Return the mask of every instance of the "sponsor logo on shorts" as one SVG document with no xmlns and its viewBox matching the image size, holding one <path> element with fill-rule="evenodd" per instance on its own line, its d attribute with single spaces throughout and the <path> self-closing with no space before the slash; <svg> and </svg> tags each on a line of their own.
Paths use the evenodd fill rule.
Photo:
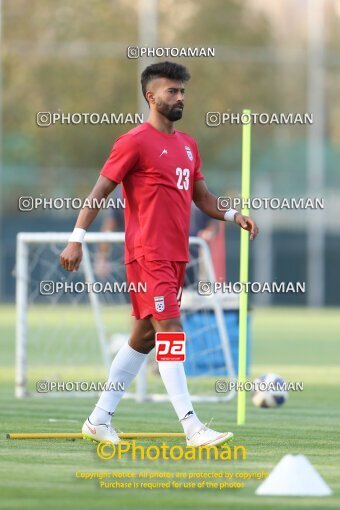
<svg viewBox="0 0 340 510">
<path fill-rule="evenodd" d="M 158 312 L 163 312 L 165 308 L 164 297 L 165 296 L 156 296 L 158 297 L 154 297 L 155 309 Z"/>
<path fill-rule="evenodd" d="M 191 148 L 189 146 L 185 146 L 185 149 L 187 153 L 188 157 L 190 161 L 193 161 L 193 155 L 191 151 Z"/>
</svg>

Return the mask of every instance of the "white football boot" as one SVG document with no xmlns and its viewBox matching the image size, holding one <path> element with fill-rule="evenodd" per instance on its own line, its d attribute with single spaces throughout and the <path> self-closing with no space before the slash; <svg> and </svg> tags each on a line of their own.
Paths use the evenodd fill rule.
<svg viewBox="0 0 340 510">
<path fill-rule="evenodd" d="M 198 447 L 203 446 L 218 446 L 223 444 L 233 439 L 233 433 L 229 432 L 221 433 L 209 428 L 204 424 L 201 429 L 200 429 L 190 437 L 186 437 L 187 445 L 188 446 Z"/>
<path fill-rule="evenodd" d="M 90 423 L 88 418 L 84 423 L 82 429 L 82 434 L 84 439 L 89 439 L 93 441 L 99 442 L 104 441 L 109 441 L 114 444 L 118 444 L 120 440 L 119 436 L 115 430 L 111 425 L 103 424 L 98 425 L 94 425 Z"/>
</svg>

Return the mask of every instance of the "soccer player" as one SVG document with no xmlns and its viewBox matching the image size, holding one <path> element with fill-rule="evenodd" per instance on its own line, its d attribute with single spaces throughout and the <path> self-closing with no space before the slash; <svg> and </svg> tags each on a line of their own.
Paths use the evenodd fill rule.
<svg viewBox="0 0 340 510">
<path fill-rule="evenodd" d="M 197 144 L 194 138 L 174 128 L 174 122 L 181 119 L 184 106 L 185 83 L 190 79 L 190 74 L 184 66 L 171 62 L 164 62 L 148 66 L 141 75 L 142 92 L 150 108 L 148 120 L 117 139 L 95 185 L 88 198 L 99 201 L 107 197 L 121 182 L 125 201 L 125 260 L 128 283 L 134 283 L 133 288 L 138 288 L 138 282 L 147 282 L 147 292 L 130 293 L 135 321 L 130 339 L 119 351 L 113 360 L 107 382 L 116 385 L 123 382 L 125 391 L 137 374 L 148 354 L 155 346 L 155 332 L 178 332 L 183 330 L 180 318 L 180 304 L 186 265 L 189 260 L 188 240 L 191 202 L 211 217 L 222 221 L 231 220 L 250 233 L 250 239 L 254 239 L 259 231 L 255 223 L 250 217 L 243 216 L 235 210 L 221 211 L 217 208 L 217 197 L 208 191 L 204 178 L 200 170 L 201 162 Z M 187 446 L 219 445 L 233 438 L 232 432 L 218 432 L 209 428 L 200 421 L 193 408 L 188 390 L 183 363 L 175 361 L 160 361 L 159 367 L 160 374 L 174 409 L 186 435 Z M 108 440 L 116 444 L 120 440 L 111 423 L 111 419 L 124 392 L 107 389 L 101 395 L 95 407 L 82 428 L 83 436 L 97 441 Z M 98 213 L 98 208 L 84 208 L 80 212 L 73 232 L 66 247 L 60 257 L 61 264 L 67 271 L 77 271 L 82 258 L 82 242 L 86 232 Z"/>
</svg>

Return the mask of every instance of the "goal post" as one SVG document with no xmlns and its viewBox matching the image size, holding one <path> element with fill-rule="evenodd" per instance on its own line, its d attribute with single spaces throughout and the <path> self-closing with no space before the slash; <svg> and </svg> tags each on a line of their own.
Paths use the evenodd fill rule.
<svg viewBox="0 0 340 510">
<path fill-rule="evenodd" d="M 131 323 L 131 307 L 128 292 L 106 293 L 95 292 L 90 285 L 86 293 L 66 292 L 41 294 L 41 282 L 63 282 L 69 284 L 81 281 L 91 283 L 101 280 L 113 282 L 124 282 L 126 278 L 124 260 L 124 232 L 88 232 L 83 243 L 83 258 L 79 271 L 68 273 L 61 268 L 59 260 L 60 253 L 68 241 L 70 233 L 43 232 L 39 233 L 20 232 L 17 236 L 16 265 L 16 333 L 15 394 L 19 399 L 29 395 L 47 395 L 51 393 L 37 393 L 33 387 L 37 380 L 96 380 L 105 381 L 112 358 L 122 344 L 127 341 Z M 207 281 L 215 282 L 215 276 L 209 246 L 202 238 L 190 237 L 189 246 L 192 254 L 189 265 L 191 277 L 187 276 L 182 298 L 182 322 L 187 335 L 187 346 L 193 355 L 188 361 L 188 385 L 193 401 L 228 401 L 234 397 L 234 392 L 219 394 L 215 392 L 214 382 L 220 375 L 235 380 L 235 367 L 237 362 L 231 341 L 226 319 L 226 310 L 238 310 L 238 296 L 214 294 L 208 297 L 197 295 L 198 274 L 204 274 Z M 126 396 L 134 398 L 138 401 L 168 399 L 160 379 L 153 351 L 142 368 L 135 384 Z M 106 275 L 97 275 L 96 260 L 99 243 L 107 243 L 113 253 L 109 255 L 109 261 L 113 261 Z M 203 352 L 195 350 L 196 343 Z"/>
</svg>

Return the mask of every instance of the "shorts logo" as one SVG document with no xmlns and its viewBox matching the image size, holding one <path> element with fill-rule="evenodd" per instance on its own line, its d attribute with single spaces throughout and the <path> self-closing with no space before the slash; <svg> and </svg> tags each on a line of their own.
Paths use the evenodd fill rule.
<svg viewBox="0 0 340 510">
<path fill-rule="evenodd" d="M 165 310 L 164 296 L 157 296 L 159 297 L 154 297 L 155 309 L 157 312 L 161 312 Z"/>
<path fill-rule="evenodd" d="M 189 146 L 185 146 L 185 149 L 187 153 L 188 157 L 190 161 L 193 161 L 193 155 Z"/>
<path fill-rule="evenodd" d="M 185 341 L 186 337 L 184 332 L 157 332 L 155 337 L 156 339 L 156 361 L 185 361 Z"/>
</svg>

